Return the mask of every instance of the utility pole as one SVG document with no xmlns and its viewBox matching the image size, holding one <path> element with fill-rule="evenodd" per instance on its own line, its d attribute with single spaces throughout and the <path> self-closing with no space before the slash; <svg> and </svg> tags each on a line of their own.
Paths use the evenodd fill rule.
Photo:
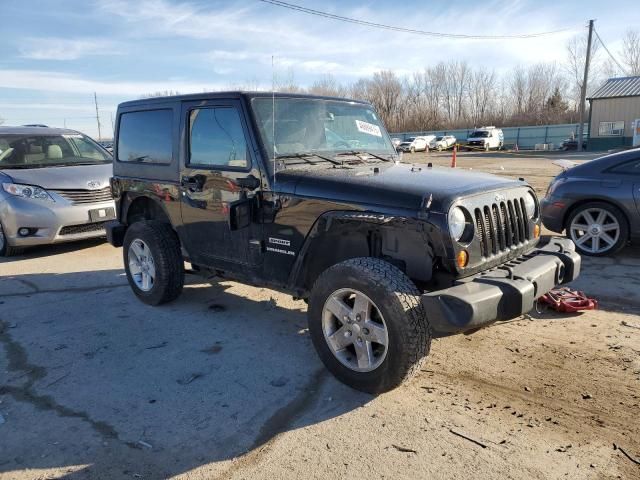
<svg viewBox="0 0 640 480">
<path fill-rule="evenodd" d="M 589 23 L 588 39 L 586 53 L 583 82 L 581 89 L 579 111 L 579 124 L 578 128 L 577 151 L 583 151 L 584 122 L 585 109 L 587 86 L 588 76 L 591 56 L 592 40 L 594 24 L 594 20 L 590 20 Z"/>
<path fill-rule="evenodd" d="M 98 105 L 96 92 L 94 92 L 94 98 L 96 113 L 96 117 L 98 132 L 98 140 L 101 140 L 101 126 L 100 122 Z"/>
</svg>

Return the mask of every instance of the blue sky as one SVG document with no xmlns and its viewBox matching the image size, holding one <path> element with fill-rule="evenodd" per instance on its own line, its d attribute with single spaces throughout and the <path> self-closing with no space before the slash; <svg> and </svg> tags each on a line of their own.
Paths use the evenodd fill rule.
<svg viewBox="0 0 640 480">
<path fill-rule="evenodd" d="M 422 30 L 484 35 L 515 34 L 571 28 L 571 32 L 528 40 L 463 40 L 439 39 L 375 29 L 310 16 L 253 0 L 242 1 L 114 0 L 0 0 L 2 35 L 0 46 L 0 115 L 8 125 L 41 123 L 78 129 L 96 137 L 97 131 L 92 93 L 97 91 L 104 136 L 111 136 L 111 117 L 118 103 L 157 91 L 172 90 L 187 93 L 211 89 L 254 88 L 267 89 L 271 86 L 271 55 L 276 57 L 276 73 L 283 78 L 293 71 L 298 84 L 307 85 L 328 72 L 340 81 L 350 82 L 381 69 L 391 69 L 402 76 L 443 60 L 458 59 L 502 71 L 541 61 L 564 61 L 567 38 L 581 31 L 589 18 L 597 18 L 596 27 L 611 51 L 616 52 L 625 29 L 640 26 L 640 10 L 636 1 L 624 0 L 609 4 L 598 1 L 559 1 L 539 0 L 485 1 L 324 1 L 290 0 L 297 4 L 350 17 Z"/>
</svg>

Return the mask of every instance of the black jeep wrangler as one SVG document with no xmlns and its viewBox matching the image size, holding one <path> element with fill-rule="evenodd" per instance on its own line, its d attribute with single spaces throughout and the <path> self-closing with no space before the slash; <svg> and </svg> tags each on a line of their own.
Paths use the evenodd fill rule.
<svg viewBox="0 0 640 480">
<path fill-rule="evenodd" d="M 524 182 L 467 171 L 402 164 L 377 113 L 370 104 L 351 100 L 290 94 L 230 92 L 146 99 L 122 103 L 117 111 L 114 172 L 111 187 L 116 202 L 118 219 L 107 227 L 109 243 L 122 248 L 127 278 L 135 294 L 144 302 L 155 306 L 175 299 L 183 288 L 186 260 L 194 271 L 287 292 L 308 302 L 308 323 L 313 342 L 324 364 L 343 382 L 362 391 L 381 392 L 392 389 L 416 371 L 428 353 L 432 336 L 473 330 L 494 321 L 512 319 L 530 310 L 537 298 L 559 284 L 575 279 L 581 262 L 570 240 L 555 238 L 539 249 L 540 208 L 533 190 Z"/>
</svg>

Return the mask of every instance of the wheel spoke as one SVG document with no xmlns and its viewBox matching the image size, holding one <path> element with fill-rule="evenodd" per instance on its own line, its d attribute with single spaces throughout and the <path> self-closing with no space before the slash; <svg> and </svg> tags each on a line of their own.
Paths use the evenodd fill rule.
<svg viewBox="0 0 640 480">
<path fill-rule="evenodd" d="M 605 210 L 600 210 L 596 219 L 596 222 L 594 223 L 597 223 L 601 225 L 603 224 L 606 216 L 607 216 L 607 212 L 603 211 Z"/>
<path fill-rule="evenodd" d="M 619 229 L 619 224 L 616 222 L 612 223 L 610 223 L 608 224 L 602 225 L 602 230 L 606 232 Z"/>
<path fill-rule="evenodd" d="M 132 276 L 140 274 L 141 270 L 141 266 L 139 262 L 135 261 L 134 259 L 130 259 L 129 266 L 129 270 Z"/>
<path fill-rule="evenodd" d="M 591 249 L 592 253 L 597 253 L 599 249 L 599 237 L 595 236 L 591 238 L 593 239 L 592 240 Z"/>
<path fill-rule="evenodd" d="M 340 322 L 344 322 L 344 318 L 349 316 L 352 312 L 351 308 L 350 308 L 340 299 L 333 295 L 326 303 L 325 308 L 330 311 L 333 315 L 337 317 Z"/>
<path fill-rule="evenodd" d="M 144 258 L 144 250 L 142 246 L 136 241 L 135 241 L 131 243 L 130 248 L 130 252 L 133 252 L 136 257 L 139 263 L 141 260 L 143 256 Z"/>
<path fill-rule="evenodd" d="M 149 290 L 151 287 L 151 278 L 149 274 L 145 272 L 142 272 L 142 288 L 145 290 Z"/>
<path fill-rule="evenodd" d="M 367 368 L 372 365 L 374 360 L 373 355 L 373 351 L 372 347 L 371 342 L 365 341 L 359 342 L 355 341 L 354 345 L 356 353 L 358 365 L 359 368 Z"/>
<path fill-rule="evenodd" d="M 335 352 L 339 351 L 345 348 L 353 343 L 353 337 L 348 330 L 347 325 L 343 325 L 343 326 L 327 337 L 327 340 Z"/>
<path fill-rule="evenodd" d="M 587 231 L 589 228 L 590 227 L 586 224 L 579 223 L 575 223 L 571 226 L 574 230 Z"/>
<path fill-rule="evenodd" d="M 155 279 L 156 273 L 155 264 L 152 257 L 148 257 L 148 261 L 147 264 L 148 268 L 148 272 L 152 279 L 153 280 Z"/>
<path fill-rule="evenodd" d="M 586 211 L 582 214 L 589 225 L 594 225 L 592 224 L 596 223 L 590 211 Z"/>
<path fill-rule="evenodd" d="M 611 237 L 608 233 L 604 232 L 603 232 L 600 237 L 607 245 L 608 246 L 610 246 L 614 244 L 615 242 L 614 238 Z"/>
<path fill-rule="evenodd" d="M 378 344 L 386 346 L 387 344 L 387 340 L 386 329 L 382 326 L 376 323 L 372 322 L 366 322 L 365 327 L 371 332 L 367 335 L 367 339 Z"/>
<path fill-rule="evenodd" d="M 588 239 L 592 238 L 592 235 L 589 233 L 585 233 L 584 235 L 579 238 L 576 239 L 576 244 L 581 245 L 583 245 Z"/>
<path fill-rule="evenodd" d="M 355 297 L 353 311 L 355 315 L 359 314 L 362 315 L 362 319 L 365 320 L 370 318 L 370 313 L 371 305 L 368 299 L 364 295 L 360 294 L 356 294 Z"/>
</svg>

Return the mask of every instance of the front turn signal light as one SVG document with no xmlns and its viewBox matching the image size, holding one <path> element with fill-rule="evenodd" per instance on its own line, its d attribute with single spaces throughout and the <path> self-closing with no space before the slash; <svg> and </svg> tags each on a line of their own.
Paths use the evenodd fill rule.
<svg viewBox="0 0 640 480">
<path fill-rule="evenodd" d="M 536 239 L 540 237 L 541 229 L 539 224 L 536 224 L 534 227 L 534 232 L 533 230 L 534 238 L 536 238 Z"/>
<path fill-rule="evenodd" d="M 463 250 L 458 253 L 456 258 L 458 267 L 463 268 L 467 266 L 469 258 L 466 250 Z"/>
</svg>

